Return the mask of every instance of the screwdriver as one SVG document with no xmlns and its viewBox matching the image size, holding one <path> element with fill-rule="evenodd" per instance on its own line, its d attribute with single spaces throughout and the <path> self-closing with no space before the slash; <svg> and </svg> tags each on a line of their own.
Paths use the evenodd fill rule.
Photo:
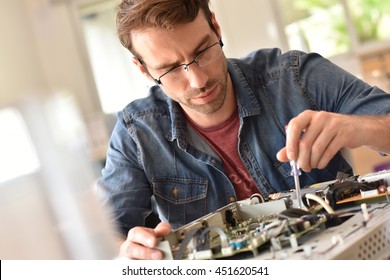
<svg viewBox="0 0 390 280">
<path fill-rule="evenodd" d="M 290 162 L 291 170 L 290 175 L 294 177 L 294 181 L 295 185 L 296 194 L 298 202 L 298 206 L 301 210 L 302 209 L 301 192 L 300 184 L 299 179 L 300 174 L 301 176 L 301 172 L 298 164 L 296 160 L 291 160 Z"/>
</svg>

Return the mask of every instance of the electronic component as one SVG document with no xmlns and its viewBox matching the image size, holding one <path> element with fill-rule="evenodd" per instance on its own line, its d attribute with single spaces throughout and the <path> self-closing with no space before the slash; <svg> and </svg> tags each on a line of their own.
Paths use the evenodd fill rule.
<svg viewBox="0 0 390 280">
<path fill-rule="evenodd" d="M 329 205 L 333 208 L 339 208 L 345 206 L 341 204 L 353 202 L 353 203 L 360 202 L 364 202 L 361 200 L 376 198 L 378 198 L 383 195 L 388 195 L 388 191 L 387 180 L 381 179 L 375 181 L 367 182 L 363 180 L 359 181 L 355 178 L 352 180 L 346 180 L 342 182 L 338 182 L 330 185 L 326 195 L 327 200 Z"/>
<path fill-rule="evenodd" d="M 239 258 L 281 259 L 290 258 L 304 259 L 371 258 L 390 258 L 390 206 L 389 201 L 383 198 L 388 197 L 390 193 L 387 186 L 390 170 L 379 174 L 372 174 L 368 177 L 355 176 L 318 184 L 301 189 L 306 208 L 299 207 L 298 199 L 302 197 L 293 191 L 273 195 L 267 202 L 261 197 L 252 197 L 245 200 L 232 203 L 222 208 L 176 230 L 161 240 L 161 247 L 166 252 L 170 248 L 166 258 L 183 259 L 212 259 Z M 375 253 L 368 256 L 364 252 L 357 256 L 352 251 L 354 246 L 351 242 L 356 239 L 360 242 L 365 234 L 375 234 L 375 238 L 371 236 L 363 244 L 371 243 L 377 237 L 381 237 L 380 248 L 375 248 Z M 354 200 L 357 196 L 363 199 L 361 207 L 354 207 L 344 201 L 347 199 Z M 360 178 L 371 178 L 367 181 Z M 377 201 L 373 197 L 382 199 Z"/>
</svg>

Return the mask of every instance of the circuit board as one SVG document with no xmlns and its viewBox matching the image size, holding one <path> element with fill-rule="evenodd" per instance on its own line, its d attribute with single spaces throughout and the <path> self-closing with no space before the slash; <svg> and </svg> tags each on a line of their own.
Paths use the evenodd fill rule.
<svg viewBox="0 0 390 280">
<path fill-rule="evenodd" d="M 298 202 L 294 191 L 271 195 L 267 201 L 261 201 L 252 197 L 245 200 L 232 203 L 225 206 L 172 232 L 161 240 L 159 247 L 165 254 L 166 259 L 244 259 L 249 258 L 272 259 L 309 259 L 360 258 L 346 253 L 349 247 L 340 251 L 341 245 L 345 246 L 347 237 L 361 239 L 368 232 L 368 225 L 380 231 L 379 235 L 383 240 L 375 255 L 370 253 L 370 257 L 379 258 L 383 257 L 380 252 L 390 252 L 390 170 L 359 176 L 355 176 L 317 184 L 302 189 L 301 198 L 304 203 L 304 207 L 298 208 Z M 390 257 L 390 253 L 383 253 L 385 258 Z M 367 258 L 365 254 L 360 254 L 361 258 Z"/>
</svg>

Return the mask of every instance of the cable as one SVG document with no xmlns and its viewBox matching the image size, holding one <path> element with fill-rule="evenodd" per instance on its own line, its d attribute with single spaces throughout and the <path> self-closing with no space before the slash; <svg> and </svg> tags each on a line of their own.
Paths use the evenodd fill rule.
<svg viewBox="0 0 390 280">
<path fill-rule="evenodd" d="M 186 249 L 188 245 L 192 239 L 196 235 L 198 231 L 203 230 L 203 228 L 194 228 L 196 229 L 192 229 L 188 232 L 187 232 L 185 237 L 181 243 L 178 251 L 176 254 L 174 259 L 177 260 L 181 260 L 183 257 Z"/>
<path fill-rule="evenodd" d="M 286 229 L 287 221 L 288 220 L 281 220 L 283 221 L 279 221 L 271 223 L 270 225 L 264 228 L 265 231 L 268 238 L 273 238 L 278 236 Z"/>
<path fill-rule="evenodd" d="M 251 195 L 250 198 L 250 203 L 253 204 L 264 203 L 265 201 L 264 197 L 259 193 L 255 193 Z M 258 202 L 256 202 L 258 203 L 254 202 L 253 198 L 257 198 L 258 200 Z"/>
<path fill-rule="evenodd" d="M 207 234 L 212 231 L 216 232 L 219 235 L 221 242 L 222 247 L 229 247 L 228 238 L 225 232 L 220 228 L 216 226 L 209 226 L 202 231 L 201 235 L 201 239 L 203 239 L 205 234 Z"/>
<path fill-rule="evenodd" d="M 229 247 L 228 238 L 225 232 L 220 228 L 216 226 L 211 226 L 204 228 L 204 227 L 193 229 L 188 232 L 185 237 L 181 243 L 178 251 L 176 255 L 175 256 L 175 260 L 181 260 L 183 257 L 186 249 L 191 240 L 198 234 L 200 234 L 200 239 L 204 239 L 205 235 L 212 231 L 216 232 L 219 235 L 221 242 L 222 247 L 225 248 Z M 196 249 L 196 245 L 195 243 L 195 247 Z"/>
<path fill-rule="evenodd" d="M 305 198 L 313 200 L 319 203 L 329 214 L 333 214 L 335 213 L 334 211 L 323 199 L 316 195 L 311 193 L 307 193 L 305 196 Z"/>
</svg>

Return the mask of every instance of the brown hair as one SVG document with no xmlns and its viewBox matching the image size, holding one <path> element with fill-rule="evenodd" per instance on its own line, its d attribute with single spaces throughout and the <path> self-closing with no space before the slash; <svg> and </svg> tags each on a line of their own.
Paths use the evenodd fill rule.
<svg viewBox="0 0 390 280">
<path fill-rule="evenodd" d="M 171 29 L 178 25 L 188 23 L 194 20 L 197 16 L 200 9 L 203 11 L 210 26 L 215 33 L 216 31 L 211 20 L 212 14 L 209 7 L 209 0 L 123 0 L 117 9 L 117 15 L 116 19 L 117 31 L 118 36 L 123 46 L 133 52 L 130 33 L 134 30 L 138 30 L 148 28 L 156 28 Z"/>
</svg>

